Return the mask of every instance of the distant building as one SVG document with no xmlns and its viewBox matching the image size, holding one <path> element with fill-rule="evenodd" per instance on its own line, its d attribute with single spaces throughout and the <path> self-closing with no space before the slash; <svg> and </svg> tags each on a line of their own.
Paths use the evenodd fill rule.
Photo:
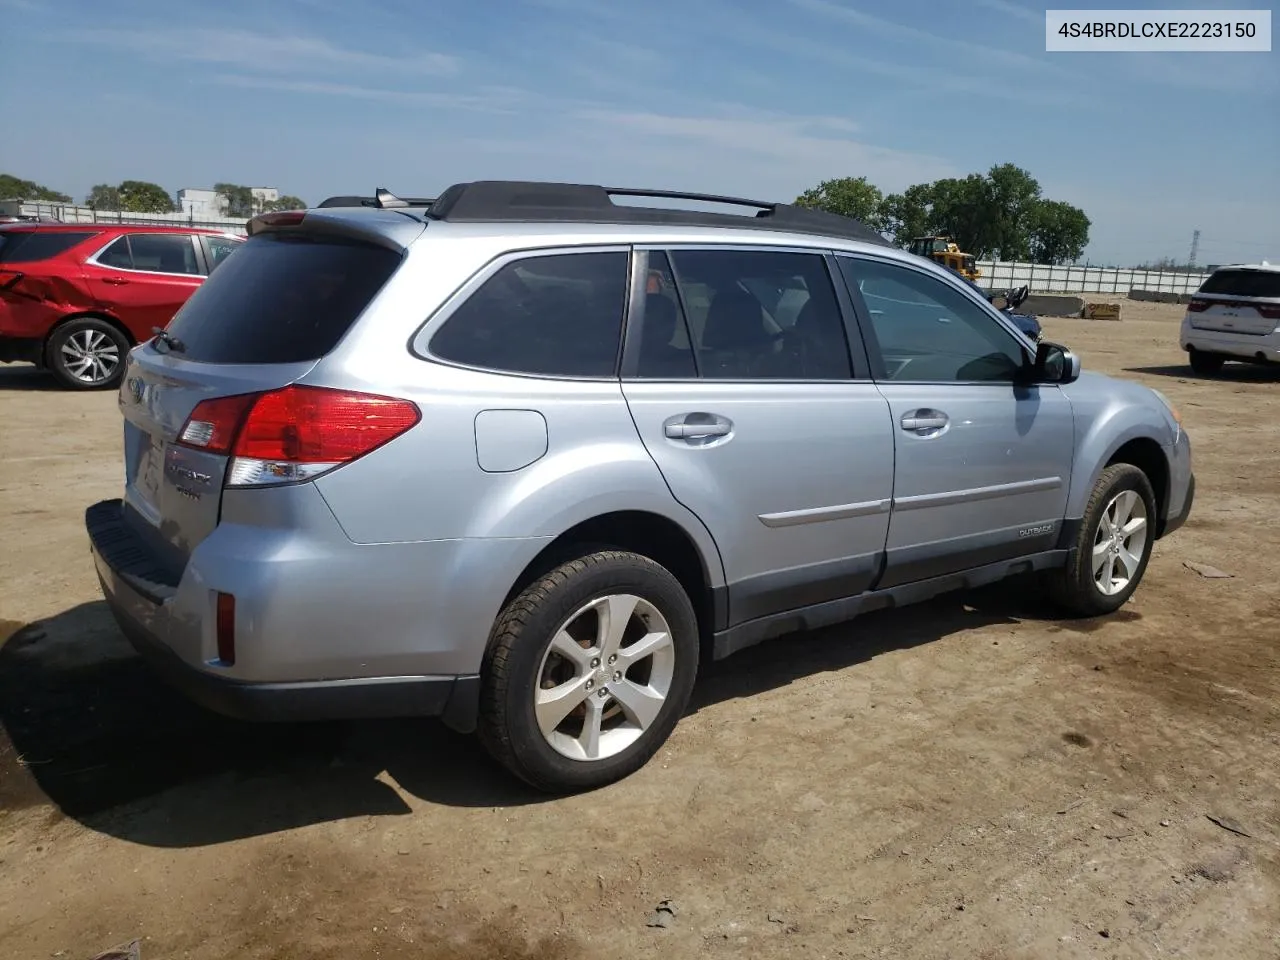
<svg viewBox="0 0 1280 960">
<path fill-rule="evenodd" d="M 177 192 L 178 209 L 192 219 L 225 217 L 229 202 L 227 196 L 214 190 L 199 188 L 185 188 Z M 258 187 L 250 187 L 254 214 L 263 212 L 267 206 L 279 200 L 280 196 L 278 188 Z"/>
<path fill-rule="evenodd" d="M 254 187 L 250 188 L 253 199 L 254 213 L 262 213 L 267 204 L 272 204 L 279 200 L 279 190 L 275 188 Z"/>
<path fill-rule="evenodd" d="M 181 213 L 193 219 L 224 217 L 228 202 L 226 196 L 213 190 L 197 188 L 184 188 L 177 192 L 178 207 Z"/>
</svg>

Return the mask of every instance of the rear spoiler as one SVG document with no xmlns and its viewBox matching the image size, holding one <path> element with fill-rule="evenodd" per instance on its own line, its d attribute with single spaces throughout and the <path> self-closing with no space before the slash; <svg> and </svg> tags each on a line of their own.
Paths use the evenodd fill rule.
<svg viewBox="0 0 1280 960">
<path fill-rule="evenodd" d="M 319 204 L 317 208 L 352 207 L 369 207 L 378 209 L 412 207 L 431 207 L 434 203 L 436 198 L 401 198 L 392 194 L 384 188 L 378 188 L 374 197 L 348 196 L 339 196 L 329 197 Z"/>
</svg>

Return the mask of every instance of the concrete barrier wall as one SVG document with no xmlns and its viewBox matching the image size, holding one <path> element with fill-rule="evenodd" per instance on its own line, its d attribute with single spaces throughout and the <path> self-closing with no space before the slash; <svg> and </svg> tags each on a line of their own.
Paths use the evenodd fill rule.
<svg viewBox="0 0 1280 960">
<path fill-rule="evenodd" d="M 984 261 L 977 264 L 982 273 L 978 283 L 986 288 L 998 290 L 1027 285 L 1033 293 L 1105 293 L 1127 295 L 1131 289 L 1170 294 L 1190 294 L 1195 292 L 1207 277 L 1208 273 L 1166 272 L 1084 266 L 1053 266 L 1014 262 Z"/>
<path fill-rule="evenodd" d="M 13 216 L 50 217 L 65 223 L 123 223 L 186 226 L 216 230 L 241 235 L 246 234 L 247 218 L 209 218 L 195 219 L 184 213 L 137 213 L 98 210 L 88 207 L 61 203 L 0 201 L 0 213 Z"/>
</svg>

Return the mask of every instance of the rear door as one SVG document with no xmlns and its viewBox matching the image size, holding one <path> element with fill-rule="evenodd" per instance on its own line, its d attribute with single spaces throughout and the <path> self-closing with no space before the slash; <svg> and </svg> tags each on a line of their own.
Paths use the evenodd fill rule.
<svg viewBox="0 0 1280 960">
<path fill-rule="evenodd" d="M 873 584 L 884 552 L 893 476 L 893 437 L 886 402 L 869 378 L 864 355 L 851 353 L 828 257 L 821 252 L 773 248 L 683 247 L 648 250 L 645 278 L 628 324 L 623 390 L 639 433 L 676 499 L 698 516 L 718 544 L 728 583 L 730 625 L 860 593 Z"/>
<path fill-rule="evenodd" d="M 203 400 L 275 389 L 296 381 L 339 341 L 401 262 L 401 252 L 358 242 L 296 235 L 266 233 L 249 241 L 190 297 L 169 326 L 170 344 L 149 342 L 131 352 L 119 395 L 124 421 L 127 517 L 176 571 L 181 569 L 193 548 L 217 526 L 227 458 L 178 444 L 178 436 L 196 404 Z"/>
<path fill-rule="evenodd" d="M 994 311 L 953 281 L 898 261 L 840 255 L 838 259 L 850 291 L 866 319 L 864 326 L 879 387 L 891 410 L 896 464 L 883 587 L 935 577 L 1054 548 L 1065 512 L 1075 446 L 1073 407 L 1057 385 L 1016 386 L 1014 377 L 1030 353 L 1030 346 L 1005 327 Z"/>
<path fill-rule="evenodd" d="M 149 337 L 154 329 L 165 327 L 203 280 L 196 240 L 192 234 L 138 232 L 121 236 L 86 260 L 84 270 L 90 288 L 103 309 L 119 319 L 139 342 Z"/>
<path fill-rule="evenodd" d="M 1187 307 L 1191 326 L 1196 329 L 1260 336 L 1270 334 L 1280 326 L 1280 269 L 1228 268 L 1217 270 L 1204 282 Z"/>
</svg>

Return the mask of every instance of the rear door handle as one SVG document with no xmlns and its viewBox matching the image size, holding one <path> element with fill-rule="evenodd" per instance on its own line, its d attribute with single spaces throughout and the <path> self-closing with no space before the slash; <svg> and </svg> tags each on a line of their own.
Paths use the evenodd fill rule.
<svg viewBox="0 0 1280 960">
<path fill-rule="evenodd" d="M 717 415 L 699 414 L 690 414 L 668 420 L 664 425 L 664 435 L 671 439 L 698 439 L 726 436 L 732 431 L 732 423 L 728 419 Z"/>
<path fill-rule="evenodd" d="M 931 435 L 947 427 L 950 418 L 943 412 L 927 408 L 911 411 L 903 415 L 900 421 L 903 430 L 924 435 Z"/>
</svg>

